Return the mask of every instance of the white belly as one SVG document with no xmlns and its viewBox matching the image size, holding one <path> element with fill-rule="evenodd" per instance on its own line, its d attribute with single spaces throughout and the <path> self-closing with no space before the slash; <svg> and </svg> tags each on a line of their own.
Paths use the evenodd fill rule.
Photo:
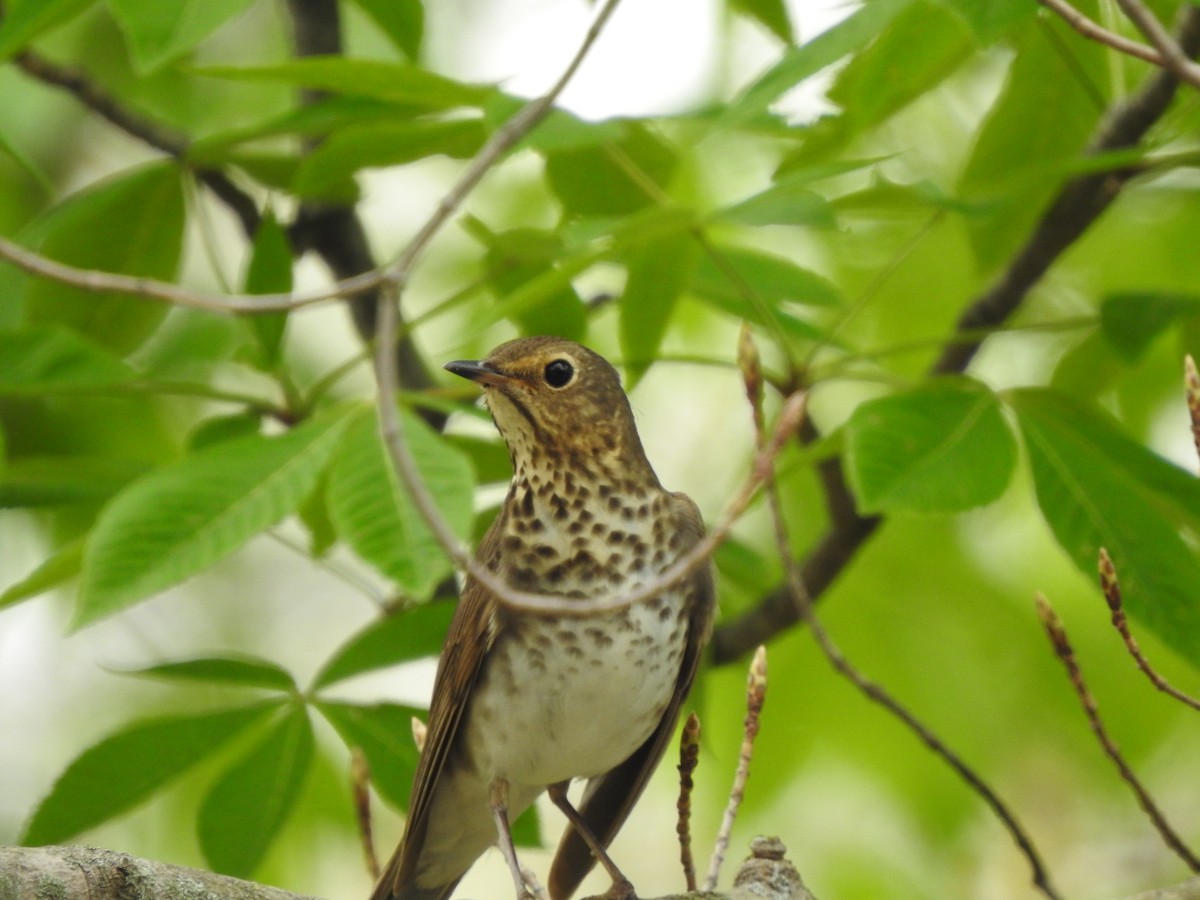
<svg viewBox="0 0 1200 900">
<path fill-rule="evenodd" d="M 467 721 L 468 745 L 477 750 L 473 764 L 482 775 L 505 778 L 512 784 L 541 788 L 567 779 L 600 775 L 627 759 L 656 729 L 676 687 L 686 630 L 672 598 L 652 608 L 645 604 L 607 617 L 527 621 L 499 637 Z"/>
</svg>

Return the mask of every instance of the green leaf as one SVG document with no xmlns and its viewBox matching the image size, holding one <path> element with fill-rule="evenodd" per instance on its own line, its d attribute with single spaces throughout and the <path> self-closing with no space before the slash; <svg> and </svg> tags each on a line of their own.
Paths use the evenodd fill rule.
<svg viewBox="0 0 1200 900">
<path fill-rule="evenodd" d="M 1100 317 L 1103 334 L 1115 350 L 1128 362 L 1136 362 L 1156 337 L 1177 321 L 1200 317 L 1200 295 L 1157 292 L 1129 292 L 1110 295 L 1102 300 L 1100 307 Z"/>
<path fill-rule="evenodd" d="M 454 611 L 454 603 L 434 601 L 380 618 L 351 638 L 325 665 L 314 680 L 312 689 L 316 690 L 363 673 L 409 661 L 435 656 L 440 652 Z"/>
<path fill-rule="evenodd" d="M 287 234 L 269 210 L 263 217 L 253 242 L 250 259 L 244 281 L 244 291 L 250 294 L 289 293 L 293 287 L 292 248 Z M 283 311 L 243 316 L 260 348 L 255 360 L 259 368 L 270 371 L 279 365 L 284 334 L 288 320 L 288 313 Z"/>
<path fill-rule="evenodd" d="M 0 609 L 10 606 L 39 595 L 68 581 L 78 575 L 82 567 L 84 538 L 79 537 L 60 548 L 23 578 L 7 587 L 0 595 Z"/>
<path fill-rule="evenodd" d="M 499 300 L 476 324 L 478 328 L 506 319 L 520 320 L 527 310 L 533 309 L 569 285 L 573 278 L 602 260 L 618 258 L 647 243 L 689 230 L 696 225 L 695 211 L 671 204 L 650 206 L 617 220 L 576 219 L 577 224 L 587 227 L 587 232 L 578 238 L 578 247 L 573 247 L 568 242 L 568 252 L 557 260 L 556 265 L 526 282 Z"/>
<path fill-rule="evenodd" d="M 330 56 L 316 56 L 269 65 L 252 67 L 215 66 L 198 69 L 198 74 L 231 80 L 273 82 L 398 103 L 408 103 L 430 110 L 449 109 L 462 106 L 480 106 L 495 94 L 495 89 L 489 86 L 465 84 L 409 64 Z"/>
<path fill-rule="evenodd" d="M 361 168 L 399 165 L 442 154 L 459 160 L 473 157 L 486 140 L 485 128 L 480 118 L 465 119 L 428 120 L 370 123 L 337 131 L 312 152 L 297 170 L 293 185 L 295 193 L 308 197 L 341 196 L 340 187 Z"/>
<path fill-rule="evenodd" d="M 786 44 L 791 44 L 794 39 L 792 27 L 784 0 L 731 0 L 730 6 L 733 10 L 756 20 L 774 35 Z"/>
<path fill-rule="evenodd" d="M 411 722 L 414 717 L 423 718 L 424 712 L 410 707 L 393 704 L 358 705 L 345 703 L 319 702 L 315 706 L 330 722 L 348 747 L 361 750 L 369 766 L 372 783 L 387 802 L 400 810 L 408 807 L 413 778 L 419 755 L 414 741 Z"/>
<path fill-rule="evenodd" d="M 250 124 L 240 124 L 197 139 L 188 147 L 187 159 L 197 165 L 215 166 L 224 164 L 234 159 L 231 149 L 246 143 L 280 136 L 323 137 L 343 128 L 360 126 L 372 121 L 395 121 L 412 117 L 421 111 L 419 107 L 354 96 L 325 96 L 307 105 L 280 113 L 274 112 Z M 293 178 L 295 165 L 287 172 L 287 179 Z M 277 174 L 270 181 L 275 184 L 282 179 Z"/>
<path fill-rule="evenodd" d="M 1023 0 L 938 0 L 942 5 L 958 14 L 971 29 L 980 45 L 985 47 L 994 43 L 1023 21 L 1035 17 L 1038 7 Z"/>
<path fill-rule="evenodd" d="M 156 790 L 214 752 L 225 743 L 261 719 L 278 704 L 264 703 L 203 714 L 152 718 L 127 727 L 87 749 L 72 762 L 37 809 L 21 841 L 26 846 L 60 843 L 137 805 Z"/>
<path fill-rule="evenodd" d="M 827 94 L 829 100 L 841 106 L 842 114 L 823 119 L 808 130 L 802 151 L 810 161 L 838 152 L 860 134 L 883 123 L 943 81 L 973 55 L 976 49 L 973 37 L 959 17 L 932 3 L 918 1 L 908 5 L 891 19 L 872 43 L 854 56 L 839 73 Z"/>
<path fill-rule="evenodd" d="M 631 213 L 656 203 L 656 198 L 640 183 L 644 179 L 664 191 L 678 161 L 675 151 L 652 131 L 641 123 L 627 122 L 621 140 L 596 145 L 554 150 L 546 153 L 546 175 L 551 188 L 569 214 L 591 216 L 613 216 Z"/>
<path fill-rule="evenodd" d="M 561 240 L 551 232 L 526 228 L 514 229 L 496 234 L 484 232 L 477 226 L 473 230 L 487 245 L 486 263 L 489 281 L 494 285 L 499 296 L 504 297 L 517 291 L 533 280 L 556 270 L 556 262 L 564 253 Z M 586 311 L 583 301 L 569 280 L 564 278 L 556 290 L 546 293 L 537 303 L 528 305 L 511 316 L 520 323 L 523 332 L 533 334 L 550 334 L 577 340 L 582 339 L 586 324 Z"/>
<path fill-rule="evenodd" d="M 841 306 L 844 300 L 837 287 L 827 279 L 782 257 L 732 245 L 714 245 L 713 254 L 703 253 L 694 271 L 690 291 L 700 298 L 728 302 L 745 302 L 745 291 L 749 290 L 763 302 L 772 306 L 785 301 L 810 306 Z"/>
<path fill-rule="evenodd" d="M 268 732 L 262 740 L 229 768 L 213 787 L 201 806 L 197 822 L 199 840 L 204 857 L 215 871 L 242 878 L 249 877 L 259 865 L 294 805 L 310 767 L 314 746 L 312 729 L 304 705 L 290 707 L 284 718 Z"/>
<path fill-rule="evenodd" d="M 338 540 L 338 535 L 330 514 L 327 501 L 327 472 L 314 489 L 302 502 L 297 510 L 297 515 L 309 534 L 309 555 L 315 559 L 322 559 Z"/>
<path fill-rule="evenodd" d="M 836 223 L 831 206 L 821 195 L 805 187 L 811 180 L 806 176 L 799 178 L 787 176 L 761 192 L 712 214 L 712 219 L 750 226 L 781 225 L 798 225 L 819 228 L 833 227 Z"/>
<path fill-rule="evenodd" d="M 107 0 L 112 13 L 125 35 L 138 73 L 144 75 L 189 51 L 224 24 L 245 11 L 255 0 Z"/>
<path fill-rule="evenodd" d="M 1126 610 L 1194 664 L 1200 664 L 1200 604 L 1196 590 L 1200 580 L 1200 481 L 1127 437 L 1110 418 L 1048 389 L 1027 389 L 1013 392 L 1009 398 L 1025 440 L 1040 508 L 1061 546 L 1084 573 L 1095 579 L 1099 548 L 1106 547 L 1117 566 Z"/>
<path fill-rule="evenodd" d="M 262 419 L 260 415 L 252 412 L 245 412 L 222 416 L 216 416 L 202 420 L 190 432 L 187 439 L 187 447 L 190 453 L 196 453 L 213 446 L 233 440 L 259 434 L 262 426 Z"/>
<path fill-rule="evenodd" d="M 235 551 L 250 538 L 292 512 L 317 481 L 353 416 L 344 409 L 311 421 L 280 437 L 251 436 L 223 443 L 139 480 L 116 497 L 101 513 L 87 546 L 79 604 L 73 625 L 77 628 L 113 613 L 204 570 Z"/>
<path fill-rule="evenodd" d="M 639 247 L 629 260 L 627 281 L 620 305 L 620 342 L 628 373 L 629 387 L 634 385 L 656 357 L 678 299 L 690 281 L 697 262 L 699 247 L 694 235 L 685 232 Z"/>
<path fill-rule="evenodd" d="M 82 268 L 169 280 L 174 279 L 181 255 L 185 211 L 179 171 L 170 163 L 156 163 L 106 181 L 75 194 L 35 222 L 23 237 L 26 244 L 49 258 Z M 97 294 L 47 280 L 25 277 L 23 296 L 27 322 L 70 327 L 122 356 L 139 346 L 167 314 L 167 304 L 123 294 Z"/>
<path fill-rule="evenodd" d="M 331 514 L 340 534 L 360 556 L 396 582 L 405 594 L 418 598 L 426 597 L 452 568 L 395 474 L 378 434 L 374 419 L 363 418 L 354 425 L 334 462 L 329 478 L 328 497 Z M 400 419 L 419 470 L 440 511 L 458 535 L 465 537 L 470 531 L 473 502 L 473 482 L 470 463 L 413 414 L 404 411 Z"/>
<path fill-rule="evenodd" d="M 856 409 L 847 423 L 845 458 L 849 480 L 863 512 L 956 512 L 989 503 L 1003 493 L 1015 464 L 1016 446 L 994 394 L 983 385 L 964 377 L 932 382 L 914 390 L 869 401 Z"/>
<path fill-rule="evenodd" d="M 71 455 L 23 456 L 9 460 L 0 476 L 0 507 L 43 507 L 64 504 L 90 503 L 107 500 L 146 471 L 146 464 L 135 460 L 97 456 Z"/>
<path fill-rule="evenodd" d="M 846 56 L 859 50 L 875 37 L 914 0 L 876 0 L 862 6 L 842 21 L 801 46 L 790 48 L 776 64 L 748 88 L 727 109 L 724 116 L 727 121 L 741 122 L 759 115 L 786 92 L 808 78 Z"/>
<path fill-rule="evenodd" d="M 96 2 L 96 0 L 9 0 L 5 4 L 0 26 L 0 61 L 6 61 L 41 34 L 75 19 Z"/>
<path fill-rule="evenodd" d="M 415 61 L 419 58 L 424 29 L 424 8 L 421 0 L 354 0 L 357 4 L 368 14 L 395 45 L 411 60 Z"/>
<path fill-rule="evenodd" d="M 1065 35 L 1060 40 L 1071 42 L 1071 60 L 1053 42 L 1046 39 L 1047 23 L 1031 22 L 1013 41 L 1017 50 L 1000 94 L 985 117 L 957 186 L 958 195 L 986 206 L 987 215 L 976 215 L 967 220 L 970 237 L 982 269 L 998 266 L 1016 251 L 1065 177 L 1064 166 L 1077 158 L 1101 115 L 1096 102 L 1080 81 L 1076 67 L 1082 66 L 1102 82 L 1106 63 L 1098 49 L 1086 46 Z M 1054 91 L 1046 91 L 1046 84 L 1057 85 Z"/>
<path fill-rule="evenodd" d="M 162 663 L 137 669 L 115 670 L 118 674 L 172 681 L 195 681 L 216 684 L 229 684 L 251 688 L 264 688 L 288 692 L 296 689 L 295 681 L 288 672 L 270 661 L 249 657 L 227 657 L 206 657 Z"/>
<path fill-rule="evenodd" d="M 108 386 L 131 380 L 135 375 L 134 371 L 121 360 L 72 331 L 50 326 L 34 326 L 21 329 L 0 329 L 0 395 L 23 394 L 43 394 Z"/>
</svg>

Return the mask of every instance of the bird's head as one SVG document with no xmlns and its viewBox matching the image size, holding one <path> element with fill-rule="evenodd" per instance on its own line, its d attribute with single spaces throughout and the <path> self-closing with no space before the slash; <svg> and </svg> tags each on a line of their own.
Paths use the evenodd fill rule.
<svg viewBox="0 0 1200 900">
<path fill-rule="evenodd" d="M 556 337 L 529 337 L 510 341 L 495 348 L 485 359 L 452 361 L 443 368 L 478 384 L 484 389 L 489 409 L 511 452 L 515 469 L 526 465 L 592 464 L 601 468 L 635 470 L 646 463 L 633 416 L 616 370 L 603 357 L 577 343 Z"/>
</svg>

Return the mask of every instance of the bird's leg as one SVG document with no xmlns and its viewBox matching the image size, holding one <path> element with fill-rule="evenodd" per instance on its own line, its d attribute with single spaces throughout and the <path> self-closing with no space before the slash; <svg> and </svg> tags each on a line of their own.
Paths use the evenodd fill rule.
<svg viewBox="0 0 1200 900">
<path fill-rule="evenodd" d="M 516 854 L 508 818 L 508 801 L 509 785 L 506 779 L 496 778 L 491 783 L 489 791 L 489 803 L 497 829 L 499 849 L 504 857 L 514 881 L 518 900 L 534 900 L 533 894 L 529 890 L 525 882 Z"/>
<path fill-rule="evenodd" d="M 568 782 L 563 781 L 547 787 L 548 794 L 553 803 L 566 817 L 612 880 L 613 884 L 604 896 L 609 900 L 637 900 L 633 886 L 614 863 L 582 817 L 567 798 Z"/>
</svg>

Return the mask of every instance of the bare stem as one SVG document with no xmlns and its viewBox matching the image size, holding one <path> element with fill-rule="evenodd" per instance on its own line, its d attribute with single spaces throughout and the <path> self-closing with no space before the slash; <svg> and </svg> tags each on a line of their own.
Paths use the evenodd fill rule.
<svg viewBox="0 0 1200 900">
<path fill-rule="evenodd" d="M 1185 355 L 1185 391 L 1192 432 L 1198 460 L 1200 460 L 1200 375 L 1197 371 L 1196 363 L 1191 355 Z"/>
<path fill-rule="evenodd" d="M 694 787 L 693 774 L 698 764 L 699 756 L 700 722 L 695 712 L 689 714 L 681 733 L 680 750 L 680 761 L 678 766 L 680 790 L 677 802 L 677 833 L 680 845 L 680 857 L 687 891 L 696 892 L 697 884 L 690 829 L 691 797 Z"/>
<path fill-rule="evenodd" d="M 1130 631 L 1127 618 L 1124 611 L 1120 586 L 1114 564 L 1106 549 L 1102 547 L 1099 552 L 1099 572 L 1101 585 L 1111 612 L 1111 622 L 1121 636 L 1128 651 L 1139 668 L 1157 689 L 1190 707 L 1200 710 L 1200 701 L 1173 687 L 1152 667 L 1141 651 L 1137 641 Z"/>
<path fill-rule="evenodd" d="M 716 838 L 708 872 L 703 887 L 704 892 L 715 890 L 721 867 L 728 849 L 734 823 L 744 797 L 753 755 L 754 743 L 758 733 L 761 713 L 764 704 L 767 685 L 767 655 L 765 646 L 760 646 L 756 651 L 749 669 L 747 688 L 747 711 L 737 767 L 727 806 Z"/>
<path fill-rule="evenodd" d="M 1057 656 L 1067 670 L 1073 688 L 1086 715 L 1092 730 L 1107 756 L 1112 760 L 1122 778 L 1133 790 L 1141 807 L 1146 813 L 1168 847 L 1185 862 L 1193 872 L 1200 872 L 1200 861 L 1171 827 L 1149 793 L 1131 769 L 1102 722 L 1095 699 L 1086 684 L 1062 623 L 1044 596 L 1039 593 L 1036 597 L 1037 612 Z"/>
</svg>

